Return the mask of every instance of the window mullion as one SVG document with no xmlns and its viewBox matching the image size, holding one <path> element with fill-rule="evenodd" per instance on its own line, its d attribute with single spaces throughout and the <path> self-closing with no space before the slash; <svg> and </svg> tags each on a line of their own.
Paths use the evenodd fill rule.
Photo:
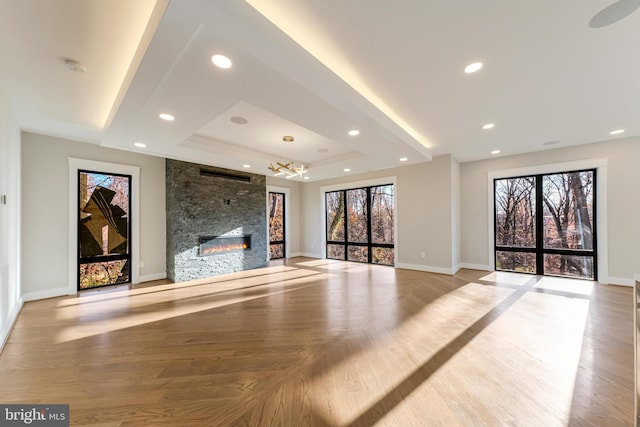
<svg viewBox="0 0 640 427">
<path fill-rule="evenodd" d="M 536 199 L 536 240 L 535 244 L 536 250 L 536 274 L 540 275 L 544 275 L 544 256 L 543 252 L 544 240 L 544 220 L 543 197 L 543 185 L 542 175 L 535 176 L 536 186 L 536 191 L 535 195 Z"/>
</svg>

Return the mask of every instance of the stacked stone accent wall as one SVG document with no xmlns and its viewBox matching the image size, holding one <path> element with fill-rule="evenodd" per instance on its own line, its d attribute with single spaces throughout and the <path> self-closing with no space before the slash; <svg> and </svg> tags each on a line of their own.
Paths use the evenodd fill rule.
<svg viewBox="0 0 640 427">
<path fill-rule="evenodd" d="M 169 279 L 175 282 L 179 282 L 209 277 L 232 272 L 262 267 L 266 265 L 268 252 L 266 210 L 266 176 L 241 172 L 167 159 L 166 165 L 167 241 L 167 274 Z M 226 253 L 204 256 L 199 256 L 199 238 L 209 236 L 241 236 L 251 235 L 251 249 L 246 251 Z M 201 171 L 233 176 L 225 177 L 201 175 Z M 244 177 L 248 182 L 233 177 Z"/>
</svg>

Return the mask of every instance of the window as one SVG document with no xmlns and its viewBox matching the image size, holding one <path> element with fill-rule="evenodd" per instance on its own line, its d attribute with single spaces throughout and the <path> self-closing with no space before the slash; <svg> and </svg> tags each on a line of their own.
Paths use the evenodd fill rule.
<svg viewBox="0 0 640 427">
<path fill-rule="evenodd" d="M 596 196 L 595 190 L 596 170 L 584 170 L 567 172 L 498 179 L 494 179 L 495 264 L 497 270 L 501 270 L 592 279 L 597 278 L 596 226 L 595 216 Z"/>
<path fill-rule="evenodd" d="M 277 259 L 285 257 L 285 194 L 276 192 L 269 192 L 269 237 L 270 259 Z"/>
<path fill-rule="evenodd" d="M 130 282 L 131 249 L 130 235 L 131 228 L 130 221 L 131 205 L 130 200 L 131 176 L 79 170 L 78 175 L 79 198 L 78 223 L 78 290 Z"/>
<path fill-rule="evenodd" d="M 328 192 L 325 193 L 327 258 L 387 265 L 394 265 L 394 188 L 392 184 Z"/>
</svg>

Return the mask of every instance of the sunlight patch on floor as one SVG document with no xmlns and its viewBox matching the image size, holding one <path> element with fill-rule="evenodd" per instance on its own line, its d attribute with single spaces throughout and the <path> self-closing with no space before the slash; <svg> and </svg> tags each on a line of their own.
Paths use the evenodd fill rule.
<svg viewBox="0 0 640 427">
<path fill-rule="evenodd" d="M 595 282 L 581 279 L 562 278 L 556 277 L 547 277 L 542 278 L 539 282 L 536 283 L 535 287 L 539 289 L 551 290 L 586 296 L 590 296 L 592 294 Z"/>
<path fill-rule="evenodd" d="M 520 286 L 525 285 L 532 280 L 536 278 L 536 276 L 529 274 L 514 273 L 512 272 L 495 271 L 488 274 L 480 278 L 479 280 L 493 282 L 497 284 L 502 284 L 515 285 Z"/>
<path fill-rule="evenodd" d="M 321 373 L 310 380 L 310 387 L 317 391 L 313 394 L 322 396 L 322 400 L 314 402 L 314 410 L 331 418 L 338 418 L 341 425 L 347 425 L 402 383 L 426 362 L 472 325 L 516 291 L 505 288 L 489 287 L 475 283 L 469 283 L 425 304 L 423 309 L 393 328 L 389 328 L 392 332 L 381 339 L 370 342 L 368 337 L 377 335 L 375 331 L 367 331 L 369 325 L 361 325 L 362 331 L 355 334 L 352 320 L 349 335 L 355 337 L 339 344 L 348 349 L 350 345 L 356 348 L 348 356 L 325 369 L 320 359 L 317 364 L 322 366 Z M 388 375 L 367 375 L 374 366 L 380 372 L 380 365 L 386 366 L 385 371 Z M 367 305 L 364 297 L 361 304 Z M 379 313 L 378 317 L 384 317 L 384 313 Z"/>
<path fill-rule="evenodd" d="M 180 304 L 191 299 L 206 296 L 222 296 L 231 292 L 239 293 L 255 291 L 265 287 L 274 286 L 283 286 L 297 279 L 310 277 L 319 278 L 324 273 L 308 270 L 295 269 L 286 271 L 264 274 L 242 279 L 232 280 L 202 280 L 145 288 L 142 293 L 140 288 L 127 291 L 123 291 L 118 294 L 107 292 L 86 297 L 82 295 L 74 298 L 64 300 L 65 304 L 57 310 L 58 319 L 78 319 L 82 321 L 86 321 L 103 316 L 111 316 L 123 311 L 125 314 L 132 310 L 139 309 L 149 306 L 161 307 L 165 302 L 173 305 Z"/>
<path fill-rule="evenodd" d="M 132 327 L 165 320 L 230 305 L 281 294 L 297 290 L 309 286 L 326 277 L 326 273 L 308 272 L 312 274 L 300 275 L 291 279 L 285 284 L 281 283 L 281 279 L 275 279 L 274 283 L 268 283 L 264 286 L 247 292 L 242 288 L 246 283 L 235 284 L 240 289 L 230 289 L 222 293 L 215 293 L 211 287 L 202 289 L 196 293 L 185 290 L 175 290 L 167 293 L 165 304 L 153 302 L 153 307 L 149 309 L 136 309 L 134 304 L 127 305 L 127 301 L 118 301 L 105 302 L 104 315 L 94 312 L 99 306 L 93 306 L 86 309 L 88 314 L 84 315 L 77 310 L 84 310 L 83 306 L 59 308 L 57 313 L 58 317 L 79 318 L 79 323 L 64 327 L 57 335 L 55 343 L 61 343 L 107 333 Z M 116 309 L 122 307 L 121 313 Z M 159 301 L 156 295 L 154 301 Z M 64 310 L 73 310 L 65 313 Z M 114 310 L 114 305 L 119 306 Z"/>
</svg>

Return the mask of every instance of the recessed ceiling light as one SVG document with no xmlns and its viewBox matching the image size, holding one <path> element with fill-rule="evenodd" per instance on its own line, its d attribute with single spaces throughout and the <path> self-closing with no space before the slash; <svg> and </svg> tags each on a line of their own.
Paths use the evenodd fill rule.
<svg viewBox="0 0 640 427">
<path fill-rule="evenodd" d="M 474 73 L 478 71 L 483 67 L 483 63 L 481 62 L 475 62 L 466 66 L 464 70 L 466 74 L 467 73 Z"/>
<path fill-rule="evenodd" d="M 304 176 L 303 178 L 304 180 L 308 180 L 311 179 L 307 176 Z"/>
<path fill-rule="evenodd" d="M 246 118 L 239 116 L 235 116 L 230 118 L 230 121 L 234 123 L 239 125 L 243 125 L 248 123 L 248 121 Z"/>
<path fill-rule="evenodd" d="M 141 142 L 135 142 L 133 145 L 139 148 L 145 148 L 146 146 L 146 144 Z"/>
<path fill-rule="evenodd" d="M 346 168 L 342 171 L 346 172 L 350 172 L 352 170 L 350 168 Z"/>
<path fill-rule="evenodd" d="M 243 168 L 251 168 L 251 165 L 247 164 L 245 164 L 244 163 Z"/>
<path fill-rule="evenodd" d="M 353 136 L 358 136 L 360 133 L 360 131 L 356 129 L 355 129 L 348 131 L 348 135 Z"/>
<path fill-rule="evenodd" d="M 496 155 L 494 154 L 499 154 L 500 152 L 500 150 L 495 150 L 491 151 L 491 154 Z"/>
<path fill-rule="evenodd" d="M 611 130 L 610 135 L 615 135 L 620 134 L 624 132 L 624 129 L 620 129 L 612 131 Z"/>
<path fill-rule="evenodd" d="M 172 115 L 167 113 L 160 113 L 159 116 L 162 120 L 169 121 L 174 121 L 175 119 L 176 118 Z"/>
<path fill-rule="evenodd" d="M 329 151 L 329 150 L 325 148 L 321 148 L 316 151 L 319 153 L 328 153 Z"/>
<path fill-rule="evenodd" d="M 495 127 L 495 124 L 493 123 L 488 123 L 484 125 L 483 124 L 482 129 L 486 130 L 491 129 Z"/>
<path fill-rule="evenodd" d="M 407 157 L 403 157 L 398 160 L 401 162 L 405 162 L 409 159 Z"/>
<path fill-rule="evenodd" d="M 211 59 L 212 63 L 218 67 L 223 69 L 227 69 L 231 67 L 232 63 L 230 59 L 224 55 L 218 54 L 212 54 Z"/>
</svg>

